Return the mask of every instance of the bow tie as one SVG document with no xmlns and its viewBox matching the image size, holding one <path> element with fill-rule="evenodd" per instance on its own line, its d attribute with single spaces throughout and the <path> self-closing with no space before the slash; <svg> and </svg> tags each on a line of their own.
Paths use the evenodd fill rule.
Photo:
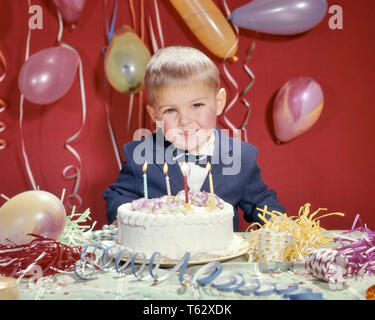
<svg viewBox="0 0 375 320">
<path fill-rule="evenodd" d="M 193 163 L 203 168 L 206 168 L 207 163 L 210 162 L 211 164 L 211 156 L 207 155 L 200 154 L 194 155 L 184 151 L 180 150 L 178 150 L 177 155 L 174 156 L 173 160 L 180 161 L 184 161 L 189 163 Z"/>
</svg>

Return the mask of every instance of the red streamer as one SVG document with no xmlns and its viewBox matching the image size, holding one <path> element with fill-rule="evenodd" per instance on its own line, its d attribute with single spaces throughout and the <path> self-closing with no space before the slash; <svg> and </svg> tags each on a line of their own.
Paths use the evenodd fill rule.
<svg viewBox="0 0 375 320">
<path fill-rule="evenodd" d="M 39 265 L 43 271 L 43 276 L 53 275 L 60 271 L 73 271 L 74 263 L 80 259 L 80 253 L 82 248 L 78 246 L 71 247 L 67 245 L 49 238 L 34 234 L 27 234 L 36 237 L 29 244 L 19 245 L 12 243 L 5 245 L 0 244 L 0 275 L 18 278 L 18 277 L 22 276 L 26 269 L 32 264 Z M 24 277 L 31 277 L 32 275 L 25 274 Z"/>
</svg>

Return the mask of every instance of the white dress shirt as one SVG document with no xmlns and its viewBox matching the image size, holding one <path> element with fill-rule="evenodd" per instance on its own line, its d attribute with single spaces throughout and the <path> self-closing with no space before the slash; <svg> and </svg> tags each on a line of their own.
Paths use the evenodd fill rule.
<svg viewBox="0 0 375 320">
<path fill-rule="evenodd" d="M 187 178 L 189 189 L 196 191 L 200 191 L 208 173 L 207 169 L 193 163 L 187 162 Z M 205 145 L 196 153 L 189 153 L 195 155 L 201 155 L 199 154 L 213 156 L 215 141 L 215 136 L 214 131 L 211 136 Z M 180 168 L 181 168 L 183 162 L 179 162 Z"/>
</svg>

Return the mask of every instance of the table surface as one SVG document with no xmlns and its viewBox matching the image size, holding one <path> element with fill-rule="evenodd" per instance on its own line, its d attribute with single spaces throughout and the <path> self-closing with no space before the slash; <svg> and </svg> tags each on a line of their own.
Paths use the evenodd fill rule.
<svg viewBox="0 0 375 320">
<path fill-rule="evenodd" d="M 210 300 L 273 300 L 286 299 L 283 296 L 275 293 L 263 296 L 252 294 L 245 295 L 235 292 L 220 291 L 210 286 L 203 287 L 183 286 L 179 282 L 177 273 L 168 279 L 156 285 L 152 279 L 140 280 L 136 279 L 134 275 L 130 273 L 121 274 L 115 271 L 101 271 L 96 273 L 94 278 L 89 280 L 80 280 L 75 273 L 59 274 L 41 278 L 39 283 L 35 288 L 30 287 L 27 280 L 19 282 L 19 299 L 26 300 L 142 300 L 195 300 L 199 299 Z M 283 271 L 266 272 L 257 264 L 249 263 L 245 255 L 223 262 L 223 272 L 239 272 L 246 278 L 257 279 L 279 284 L 296 284 L 304 288 L 310 288 L 317 293 L 322 293 L 323 299 L 332 300 L 352 300 L 365 299 L 367 288 L 375 284 L 375 276 L 346 277 L 341 285 L 333 285 L 316 279 L 305 271 L 303 263 L 295 264 L 289 270 Z M 192 274 L 202 266 L 200 265 L 188 266 L 186 274 Z M 343 231 L 333 230 L 328 232 L 331 235 L 337 235 Z M 161 268 L 160 273 L 167 272 L 169 268 Z"/>
</svg>

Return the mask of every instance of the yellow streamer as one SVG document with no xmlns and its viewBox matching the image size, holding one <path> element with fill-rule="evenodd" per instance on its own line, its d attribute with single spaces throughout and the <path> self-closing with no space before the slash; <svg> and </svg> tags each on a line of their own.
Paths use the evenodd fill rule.
<svg viewBox="0 0 375 320">
<path fill-rule="evenodd" d="M 321 210 L 328 210 L 325 208 L 320 208 L 312 213 L 310 214 L 311 203 L 307 203 L 301 207 L 297 216 L 292 216 L 288 217 L 285 213 L 281 213 L 277 211 L 269 212 L 266 205 L 263 209 L 257 208 L 261 213 L 257 215 L 264 223 L 263 227 L 257 222 L 251 223 L 246 230 L 244 235 L 245 241 L 250 242 L 250 250 L 255 254 L 258 241 L 259 232 L 263 230 L 267 230 L 275 232 L 289 232 L 292 236 L 292 243 L 285 249 L 284 256 L 285 259 L 291 261 L 304 261 L 304 256 L 309 253 L 314 249 L 323 246 L 332 241 L 333 237 L 322 235 L 326 230 L 320 226 L 319 219 L 332 215 L 344 216 L 344 213 L 336 212 L 315 217 Z M 257 225 L 261 227 L 257 230 L 251 229 Z"/>
</svg>

